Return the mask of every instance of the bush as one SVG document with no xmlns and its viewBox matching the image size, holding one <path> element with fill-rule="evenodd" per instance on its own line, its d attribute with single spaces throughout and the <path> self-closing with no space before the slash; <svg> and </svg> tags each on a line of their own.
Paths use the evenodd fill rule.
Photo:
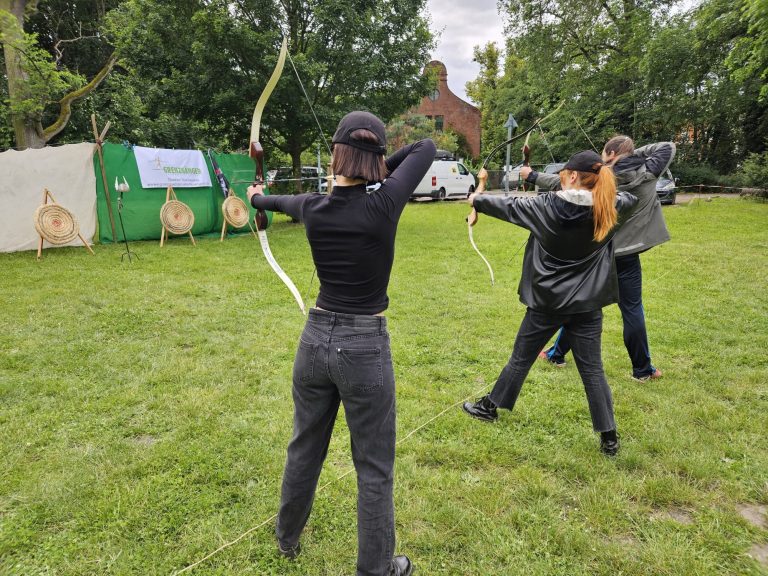
<svg viewBox="0 0 768 576">
<path fill-rule="evenodd" d="M 759 154 L 755 153 L 749 154 L 736 175 L 739 185 L 745 187 L 768 188 L 768 151 Z"/>
<path fill-rule="evenodd" d="M 721 175 L 715 168 L 707 164 L 677 163 L 673 162 L 671 169 L 672 173 L 678 180 L 678 186 L 708 185 L 715 186 L 729 186 L 734 185 L 733 179 L 725 175 Z"/>
</svg>

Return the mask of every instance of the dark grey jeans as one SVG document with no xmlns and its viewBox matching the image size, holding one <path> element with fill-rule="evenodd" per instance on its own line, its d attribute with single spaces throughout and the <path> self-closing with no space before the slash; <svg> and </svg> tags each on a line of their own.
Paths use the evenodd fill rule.
<svg viewBox="0 0 768 576">
<path fill-rule="evenodd" d="M 503 369 L 490 395 L 490 399 L 499 407 L 511 410 L 515 404 L 525 379 L 540 350 L 561 326 L 565 327 L 569 335 L 575 361 L 585 389 L 594 430 L 600 432 L 617 429 L 614 418 L 612 393 L 605 376 L 601 356 L 602 310 L 570 315 L 554 315 L 538 312 L 528 308 L 516 337 L 512 354 L 507 364 Z"/>
<path fill-rule="evenodd" d="M 295 546 L 309 517 L 321 469 L 326 456 L 339 405 L 343 403 L 351 440 L 351 451 L 357 475 L 358 556 L 357 576 L 383 576 L 389 574 L 395 546 L 393 484 L 396 427 L 395 388 L 388 331 L 385 317 L 344 314 L 311 309 L 295 358 L 293 374 L 294 424 L 293 438 L 288 446 L 276 532 L 279 543 L 284 548 Z"/>
</svg>

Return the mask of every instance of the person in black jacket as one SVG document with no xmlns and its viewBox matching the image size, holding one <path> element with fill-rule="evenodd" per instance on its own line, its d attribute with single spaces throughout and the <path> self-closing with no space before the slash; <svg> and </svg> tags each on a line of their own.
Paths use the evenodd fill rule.
<svg viewBox="0 0 768 576">
<path fill-rule="evenodd" d="M 395 446 L 395 385 L 387 320 L 382 314 L 389 305 L 387 289 L 393 263 L 395 237 L 400 216 L 410 196 L 433 161 L 436 150 L 433 141 L 428 139 L 405 146 L 386 159 L 385 125 L 373 114 L 356 111 L 343 117 L 334 136 L 332 167 L 337 182 L 330 195 L 263 196 L 260 186 L 248 187 L 249 200 L 256 209 L 281 211 L 304 223 L 321 287 L 315 307 L 311 309 L 298 345 L 293 370 L 294 430 L 288 449 L 276 528 L 279 552 L 290 559 L 300 553 L 299 539 L 310 514 L 318 479 L 326 456 L 340 402 L 344 406 L 358 482 L 358 545 L 357 576 L 409 576 L 414 568 L 407 556 L 394 556 L 395 540 L 393 485 Z M 366 183 L 382 181 L 380 188 L 368 193 Z"/>
<path fill-rule="evenodd" d="M 662 142 L 635 149 L 633 139 L 623 134 L 612 138 L 606 143 L 602 152 L 602 159 L 614 169 L 619 189 L 630 192 L 638 198 L 638 202 L 616 233 L 614 241 L 619 289 L 618 305 L 623 319 L 623 338 L 632 366 L 632 378 L 642 382 L 661 378 L 663 372 L 652 364 L 642 297 L 642 275 L 640 254 L 670 239 L 656 191 L 656 182 L 667 169 L 675 155 L 676 148 L 673 142 Z M 571 347 L 567 330 L 561 330 L 552 346 L 540 353 L 539 357 L 559 367 L 565 366 L 565 356 Z M 522 178 L 541 187 L 552 189 L 560 184 L 556 175 L 542 174 L 523 166 L 520 172 Z"/>
<path fill-rule="evenodd" d="M 617 195 L 616 182 L 612 171 L 594 151 L 582 151 L 571 157 L 559 175 L 563 190 L 531 198 L 471 194 L 470 201 L 474 209 L 468 222 L 474 225 L 477 211 L 516 224 L 530 231 L 523 262 L 523 271 L 518 289 L 520 299 L 527 309 L 515 341 L 511 357 L 499 376 L 491 393 L 473 403 L 465 402 L 462 407 L 471 417 L 494 422 L 498 417 L 497 408 L 513 409 L 524 381 L 541 348 L 560 326 L 566 326 L 570 333 L 576 363 L 585 388 L 594 430 L 600 433 L 600 448 L 605 455 L 613 456 L 618 452 L 619 442 L 614 418 L 612 394 L 605 376 L 601 356 L 602 308 L 617 301 L 618 295 L 613 240 L 619 213 L 625 212 L 637 203 L 636 197 L 624 192 Z"/>
</svg>

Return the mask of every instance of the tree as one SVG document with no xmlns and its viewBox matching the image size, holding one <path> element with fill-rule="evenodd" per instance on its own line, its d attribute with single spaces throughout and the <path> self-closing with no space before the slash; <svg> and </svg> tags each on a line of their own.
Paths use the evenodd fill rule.
<svg viewBox="0 0 768 576">
<path fill-rule="evenodd" d="M 733 50 L 729 57 L 728 62 L 732 69 L 737 80 L 744 81 L 755 77 L 761 82 L 760 99 L 764 100 L 768 99 L 768 4 L 763 0 L 743 0 L 736 3 L 736 9 L 741 9 L 742 19 L 747 25 L 747 33 L 737 39 Z"/>
<path fill-rule="evenodd" d="M 358 0 L 236 0 L 182 0 L 171 4 L 160 0 L 128 0 L 112 15 L 110 29 L 121 52 L 127 70 L 146 109 L 154 145 L 190 146 L 193 142 L 230 149 L 246 148 L 252 110 L 275 64 L 282 34 L 287 35 L 290 59 L 263 116 L 262 138 L 265 150 L 278 150 L 290 156 L 296 174 L 301 167 L 301 153 L 319 139 L 318 119 L 326 139 L 342 115 L 354 109 L 366 109 L 380 116 L 385 122 L 415 104 L 427 90 L 427 82 L 420 73 L 433 43 L 426 20 L 421 14 L 425 0 L 385 0 L 375 3 Z M 299 83 L 293 70 L 294 64 L 304 88 Z"/>
<path fill-rule="evenodd" d="M 75 38 L 60 38 L 51 27 L 46 29 L 50 34 L 46 37 L 41 34 L 41 27 L 34 33 L 27 32 L 25 26 L 38 17 L 38 25 L 43 15 L 50 13 L 41 10 L 42 5 L 36 0 L 0 0 L 0 42 L 3 46 L 7 100 L 9 104 L 6 115 L 12 127 L 16 146 L 21 149 L 29 147 L 42 147 L 64 130 L 71 116 L 73 103 L 95 90 L 112 69 L 117 57 L 113 52 L 105 59 L 90 80 L 78 71 L 67 68 L 63 62 L 63 42 L 73 42 Z M 59 1 L 58 8 L 62 14 L 73 13 L 80 3 Z M 51 111 L 53 107 L 57 107 L 56 112 Z"/>
<path fill-rule="evenodd" d="M 687 12 L 670 12 L 676 0 L 503 0 L 501 4 L 508 16 L 506 55 L 504 73 L 491 82 L 482 72 L 477 81 L 487 87 L 483 97 L 483 135 L 486 145 L 503 137 L 501 127 L 507 114 L 512 111 L 522 128 L 562 100 L 566 103 L 558 115 L 548 120 L 545 132 L 553 155 L 563 157 L 581 148 L 598 147 L 615 133 L 626 133 L 640 143 L 669 139 L 679 143 L 678 162 L 703 163 L 724 172 L 735 170 L 747 153 L 764 151 L 768 135 L 768 104 L 765 86 L 768 38 L 765 0 L 705 0 Z M 536 145 L 533 157 L 549 152 Z"/>
<path fill-rule="evenodd" d="M 388 148 L 392 151 L 396 150 L 409 143 L 428 138 L 434 141 L 438 149 L 450 151 L 450 153 L 467 155 L 466 150 L 460 150 L 459 136 L 451 130 L 436 130 L 434 120 L 419 114 L 405 114 L 391 121 L 386 127 Z M 465 139 L 463 147 L 468 148 Z"/>
</svg>

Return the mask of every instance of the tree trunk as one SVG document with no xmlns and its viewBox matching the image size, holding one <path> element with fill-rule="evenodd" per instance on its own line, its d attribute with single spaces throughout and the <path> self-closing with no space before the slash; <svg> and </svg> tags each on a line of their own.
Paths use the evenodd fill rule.
<svg viewBox="0 0 768 576">
<path fill-rule="evenodd" d="M 294 177 L 300 179 L 302 176 L 301 151 L 298 146 L 292 146 L 290 155 L 292 162 L 292 168 Z M 297 193 L 301 193 L 303 190 L 303 180 L 298 180 L 295 184 L 294 189 Z"/>
<path fill-rule="evenodd" d="M 4 38 L 3 47 L 8 83 L 9 102 L 13 103 L 21 98 L 28 80 L 28 76 L 22 65 L 23 55 L 16 47 L 22 45 L 24 17 L 27 6 L 27 0 L 0 0 L 0 9 L 8 12 L 15 18 L 17 26 L 3 26 L 1 31 Z M 34 148 L 41 148 L 46 144 L 39 127 L 29 122 L 22 114 L 16 113 L 11 109 L 10 118 L 15 136 L 15 141 L 17 149 Z"/>
<path fill-rule="evenodd" d="M 15 22 L 0 23 L 8 85 L 8 94 L 11 105 L 10 119 L 14 131 L 16 148 L 20 149 L 33 148 L 42 148 L 66 127 L 71 115 L 71 103 L 86 96 L 95 89 L 111 71 L 117 58 L 113 52 L 108 61 L 92 80 L 84 86 L 65 95 L 59 102 L 60 109 L 57 119 L 44 130 L 39 118 L 13 111 L 13 104 L 31 97 L 28 93 L 29 78 L 24 65 L 24 54 L 16 48 L 24 43 L 24 21 L 25 15 L 37 9 L 37 0 L 0 0 L 0 11 L 5 10 L 11 14 Z M 39 94 L 41 101 L 48 102 L 51 100 Z"/>
</svg>

